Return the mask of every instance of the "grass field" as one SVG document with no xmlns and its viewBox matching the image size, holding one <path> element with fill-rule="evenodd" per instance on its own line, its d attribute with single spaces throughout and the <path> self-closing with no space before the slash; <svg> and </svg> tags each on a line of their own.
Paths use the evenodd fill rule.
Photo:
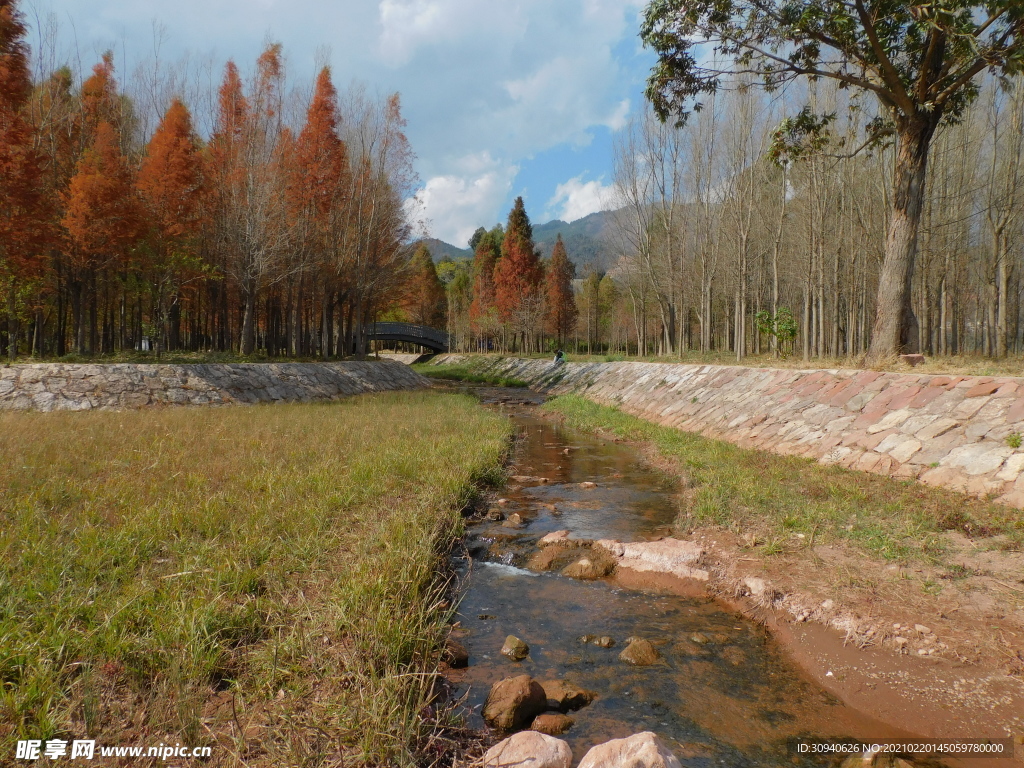
<svg viewBox="0 0 1024 768">
<path fill-rule="evenodd" d="M 218 765 L 423 765 L 444 750 L 444 714 L 427 705 L 433 674 L 452 610 L 443 575 L 449 547 L 461 530 L 461 511 L 479 483 L 499 478 L 510 426 L 468 397 L 427 393 L 389 393 L 326 404 L 82 413 L 0 413 L 0 764 L 13 757 L 16 738 L 94 738 L 105 744 L 208 744 Z"/>
<path fill-rule="evenodd" d="M 942 531 L 956 530 L 973 537 L 998 537 L 1001 546 L 1017 550 L 1024 545 L 1024 518 L 1018 510 L 910 481 L 901 481 L 833 466 L 822 466 L 810 460 L 756 451 L 651 423 L 570 394 L 548 401 L 544 407 L 564 416 L 568 426 L 653 444 L 661 455 L 676 462 L 687 483 L 683 525 L 712 524 L 756 534 L 762 553 L 777 554 L 792 546 L 795 534 L 803 534 L 802 546 L 839 540 L 885 559 L 925 559 L 940 562 L 943 554 Z"/>
<path fill-rule="evenodd" d="M 511 377 L 496 376 L 475 370 L 470 365 L 448 364 L 431 365 L 430 363 L 421 363 L 410 366 L 423 376 L 444 380 L 463 381 L 472 383 L 489 384 L 498 386 L 522 388 L 528 386 L 527 382 Z"/>
</svg>

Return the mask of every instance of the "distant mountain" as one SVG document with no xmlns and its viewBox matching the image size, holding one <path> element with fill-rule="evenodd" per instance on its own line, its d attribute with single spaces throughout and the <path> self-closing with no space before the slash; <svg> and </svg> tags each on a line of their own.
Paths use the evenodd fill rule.
<svg viewBox="0 0 1024 768">
<path fill-rule="evenodd" d="M 415 244 L 417 245 L 421 242 L 427 246 L 435 263 L 442 261 L 447 257 L 453 260 L 472 258 L 473 254 L 471 250 L 467 248 L 463 249 L 438 239 L 434 238 L 425 238 Z"/>
<path fill-rule="evenodd" d="M 545 258 L 549 258 L 558 234 L 561 234 L 570 260 L 577 265 L 579 274 L 585 265 L 590 264 L 594 269 L 603 272 L 611 268 L 618 259 L 616 252 L 613 221 L 614 211 L 600 211 L 569 223 L 557 220 L 533 227 L 534 240 Z"/>
<path fill-rule="evenodd" d="M 602 272 L 609 270 L 619 259 L 616 253 L 612 210 L 594 213 L 570 223 L 555 220 L 533 227 L 534 240 L 544 258 L 550 258 L 558 234 L 561 234 L 570 260 L 577 266 L 577 274 L 582 275 L 583 267 L 589 264 L 595 269 Z M 443 261 L 446 257 L 456 260 L 472 258 L 473 254 L 469 248 L 461 248 L 435 238 L 426 238 L 420 241 L 427 245 L 435 262 Z"/>
</svg>

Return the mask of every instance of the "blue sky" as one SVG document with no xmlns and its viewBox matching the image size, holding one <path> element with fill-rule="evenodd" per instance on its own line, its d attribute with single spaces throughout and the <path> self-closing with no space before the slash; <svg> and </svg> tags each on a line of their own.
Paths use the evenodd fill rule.
<svg viewBox="0 0 1024 768">
<path fill-rule="evenodd" d="M 539 224 L 553 218 L 572 220 L 610 206 L 613 135 L 642 104 L 643 84 L 654 56 L 640 48 L 637 33 L 641 0 L 276 0 L 100 0 L 23 0 L 22 5 L 33 27 L 45 27 L 48 18 L 57 24 L 56 57 L 88 70 L 103 50 L 114 49 L 122 75 L 153 54 L 158 39 L 161 60 L 211 61 L 216 79 L 228 57 L 247 69 L 268 38 L 283 43 L 292 81 L 310 81 L 325 50 L 339 88 L 358 80 L 372 93 L 400 92 L 420 181 L 417 218 L 427 219 L 431 235 L 462 246 L 476 226 L 503 222 L 515 196 L 522 194 L 532 219 Z"/>
</svg>

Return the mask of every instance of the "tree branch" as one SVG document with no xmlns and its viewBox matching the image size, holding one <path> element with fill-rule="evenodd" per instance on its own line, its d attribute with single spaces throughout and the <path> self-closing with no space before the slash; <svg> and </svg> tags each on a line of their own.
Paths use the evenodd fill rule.
<svg viewBox="0 0 1024 768">
<path fill-rule="evenodd" d="M 879 62 L 882 76 L 893 96 L 893 100 L 908 117 L 914 115 L 916 111 L 913 103 L 906 91 L 898 73 L 879 42 L 872 20 L 863 4 L 863 0 L 855 0 L 855 6 L 874 53 Z"/>
</svg>

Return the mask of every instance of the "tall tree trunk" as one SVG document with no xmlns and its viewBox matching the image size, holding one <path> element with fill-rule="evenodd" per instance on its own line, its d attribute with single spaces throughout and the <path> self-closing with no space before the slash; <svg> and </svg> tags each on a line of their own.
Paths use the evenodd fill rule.
<svg viewBox="0 0 1024 768">
<path fill-rule="evenodd" d="M 13 363 L 17 356 L 19 331 L 16 311 L 17 307 L 16 298 L 16 281 L 12 279 L 9 286 L 7 300 L 8 330 L 8 355 L 9 361 Z"/>
<path fill-rule="evenodd" d="M 898 354 L 902 351 L 916 351 L 917 325 L 910 300 L 912 279 L 924 196 L 929 145 L 940 114 L 901 127 L 895 161 L 892 208 L 878 288 L 874 326 L 868 359 L 875 362 Z"/>
<path fill-rule="evenodd" d="M 996 336 L 995 353 L 997 357 L 1004 358 L 1007 354 L 1007 307 L 1009 296 L 1008 291 L 1009 285 L 1007 263 L 1007 239 L 1001 231 L 995 238 L 996 262 L 996 299 L 997 303 L 995 323 L 995 332 Z"/>
<path fill-rule="evenodd" d="M 244 305 L 244 310 L 241 336 L 240 351 L 241 355 L 250 355 L 254 353 L 256 340 L 255 327 L 256 303 L 257 286 L 254 278 L 247 277 L 243 283 Z"/>
</svg>

